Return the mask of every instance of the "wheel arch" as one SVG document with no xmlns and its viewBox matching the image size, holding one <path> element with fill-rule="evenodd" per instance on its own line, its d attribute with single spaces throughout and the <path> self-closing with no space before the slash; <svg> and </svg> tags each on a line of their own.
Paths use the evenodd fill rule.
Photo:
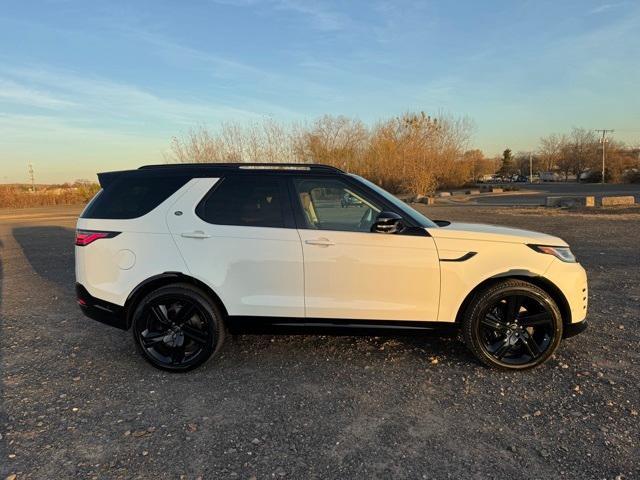
<svg viewBox="0 0 640 480">
<path fill-rule="evenodd" d="M 459 325 L 462 321 L 462 317 L 469 304 L 478 292 L 501 281 L 513 279 L 525 281 L 537 286 L 549 294 L 553 299 L 560 310 L 562 317 L 564 326 L 571 324 L 571 310 L 567 299 L 560 289 L 552 282 L 548 279 L 542 276 L 512 275 L 495 275 L 483 281 L 471 290 L 460 305 L 456 316 L 455 323 Z"/>
<path fill-rule="evenodd" d="M 193 285 L 201 289 L 207 294 L 220 310 L 226 319 L 228 313 L 223 302 L 213 289 L 203 282 L 193 277 L 180 272 L 165 272 L 148 278 L 134 288 L 127 298 L 124 305 L 127 331 L 131 327 L 132 321 L 132 315 L 135 308 L 133 308 L 139 300 L 149 293 L 161 287 L 178 283 L 185 283 Z"/>
</svg>

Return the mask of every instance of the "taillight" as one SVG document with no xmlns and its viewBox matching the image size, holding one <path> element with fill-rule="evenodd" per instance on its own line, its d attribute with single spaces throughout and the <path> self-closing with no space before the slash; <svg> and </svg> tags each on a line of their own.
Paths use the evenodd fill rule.
<svg viewBox="0 0 640 480">
<path fill-rule="evenodd" d="M 85 246 L 90 244 L 97 240 L 105 238 L 112 238 L 118 235 L 121 232 L 104 231 L 82 230 L 76 230 L 76 234 L 75 245 L 80 246 Z"/>
</svg>

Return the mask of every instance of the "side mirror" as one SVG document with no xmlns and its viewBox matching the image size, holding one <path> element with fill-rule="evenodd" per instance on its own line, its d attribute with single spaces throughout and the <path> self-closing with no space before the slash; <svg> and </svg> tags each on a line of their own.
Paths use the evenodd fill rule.
<svg viewBox="0 0 640 480">
<path fill-rule="evenodd" d="M 403 231 L 405 227 L 404 223 L 402 221 L 402 217 L 394 212 L 384 211 L 379 213 L 371 228 L 371 232 L 378 233 L 395 234 Z"/>
</svg>

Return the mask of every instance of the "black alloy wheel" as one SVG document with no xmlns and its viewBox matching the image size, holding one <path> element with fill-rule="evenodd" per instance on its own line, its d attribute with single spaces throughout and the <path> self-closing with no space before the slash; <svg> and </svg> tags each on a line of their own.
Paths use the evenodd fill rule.
<svg viewBox="0 0 640 480">
<path fill-rule="evenodd" d="M 159 289 L 149 294 L 139 303 L 134 315 L 133 333 L 137 344 L 144 357 L 153 365 L 158 368 L 171 371 L 187 371 L 204 363 L 221 345 L 224 334 L 221 317 L 216 307 L 203 292 L 189 285 L 170 285 Z"/>
<path fill-rule="evenodd" d="M 485 364 L 506 369 L 524 369 L 533 367 L 546 361 L 557 348 L 562 336 L 562 318 L 557 306 L 549 294 L 535 285 L 519 280 L 508 280 L 499 283 L 480 293 L 471 304 L 464 319 L 463 332 L 466 343 L 477 357 Z"/>
</svg>

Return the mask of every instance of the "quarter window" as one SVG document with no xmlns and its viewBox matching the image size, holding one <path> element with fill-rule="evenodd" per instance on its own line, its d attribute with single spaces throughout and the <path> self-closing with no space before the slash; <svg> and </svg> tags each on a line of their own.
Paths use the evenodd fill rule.
<svg viewBox="0 0 640 480">
<path fill-rule="evenodd" d="M 103 219 L 133 219 L 149 213 L 188 182 L 189 177 L 183 176 L 160 176 L 162 177 L 138 175 L 123 176 L 107 186 L 93 199 L 82 214 L 82 218 Z"/>
<path fill-rule="evenodd" d="M 214 186 L 212 191 L 201 203 L 197 208 L 196 213 L 205 221 L 213 224 L 258 227 L 270 227 L 283 228 L 285 225 L 282 207 L 282 198 L 280 182 L 277 178 L 269 177 L 230 176 L 221 180 L 219 185 Z"/>
<path fill-rule="evenodd" d="M 300 178 L 294 180 L 295 191 L 300 203 L 307 229 L 362 232 L 369 232 L 377 215 L 381 210 L 380 205 L 346 183 L 336 179 L 324 178 Z"/>
</svg>

